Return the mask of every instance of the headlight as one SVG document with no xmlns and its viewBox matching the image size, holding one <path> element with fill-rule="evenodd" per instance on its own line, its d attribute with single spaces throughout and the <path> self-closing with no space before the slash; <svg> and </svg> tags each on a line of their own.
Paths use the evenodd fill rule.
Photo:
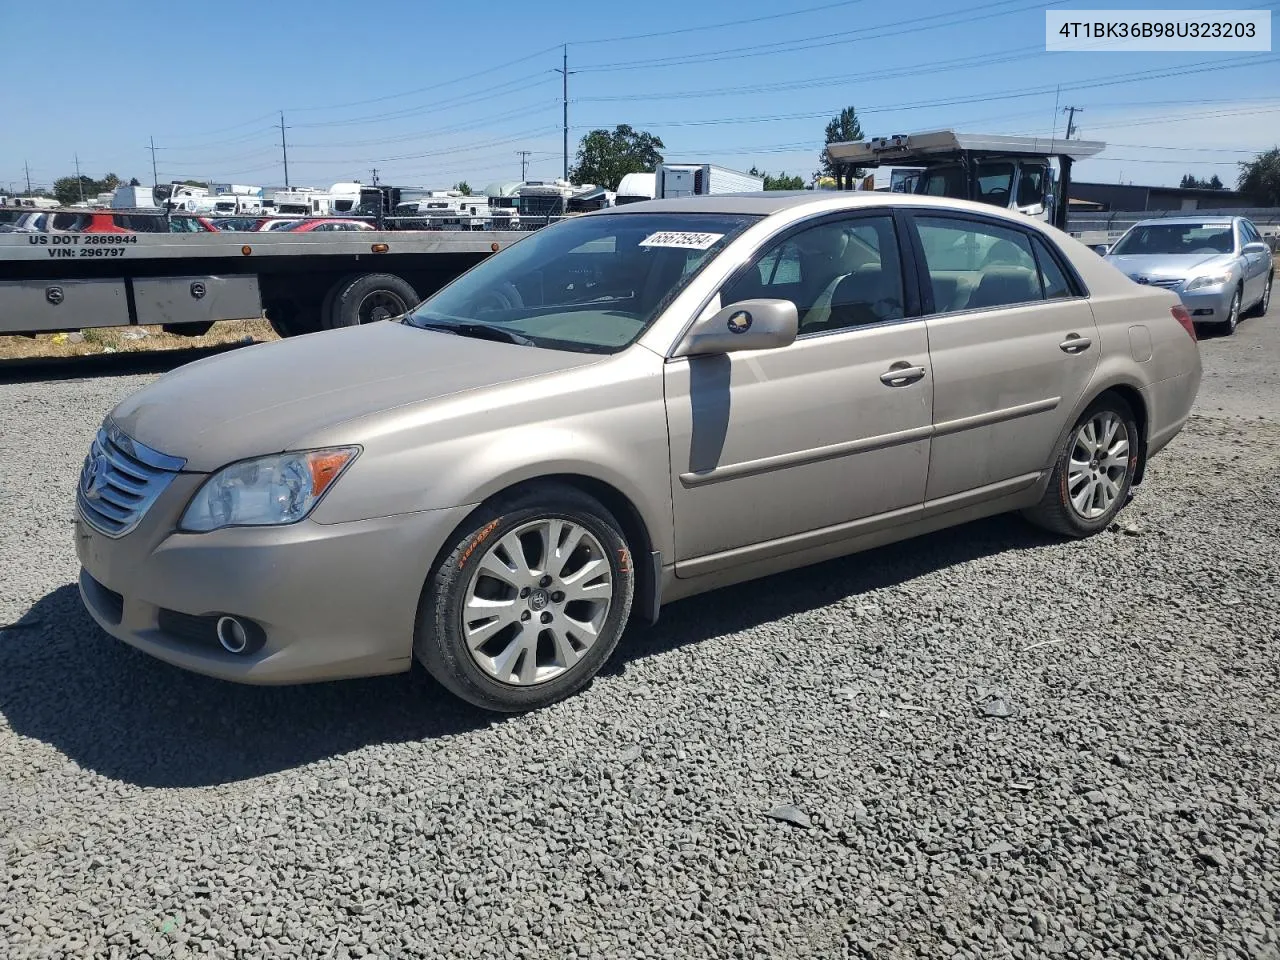
<svg viewBox="0 0 1280 960">
<path fill-rule="evenodd" d="M 281 454 L 232 464 L 212 475 L 200 488 L 187 507 L 179 524 L 180 529 L 192 532 L 206 532 L 227 526 L 250 525 L 282 525 L 297 522 L 308 515 L 325 492 L 358 454 L 359 447 L 343 447 Z"/>
<path fill-rule="evenodd" d="M 1191 291 L 1207 287 L 1222 285 L 1231 282 L 1232 276 L 1230 272 L 1211 274 L 1194 278 L 1187 285 L 1185 289 Z"/>
</svg>

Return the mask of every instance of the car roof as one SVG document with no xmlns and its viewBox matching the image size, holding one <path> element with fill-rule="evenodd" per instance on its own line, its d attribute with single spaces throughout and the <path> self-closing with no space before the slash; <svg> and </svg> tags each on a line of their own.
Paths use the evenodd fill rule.
<svg viewBox="0 0 1280 960">
<path fill-rule="evenodd" d="M 889 206 L 915 206 L 928 209 L 969 211 L 1024 222 L 1028 219 L 1024 215 L 993 206 L 959 199 L 882 191 L 860 191 L 802 190 L 713 195 L 640 201 L 590 212 L 587 216 L 651 213 L 698 213 L 771 215 L 811 207 L 816 211 L 832 211 Z"/>
</svg>

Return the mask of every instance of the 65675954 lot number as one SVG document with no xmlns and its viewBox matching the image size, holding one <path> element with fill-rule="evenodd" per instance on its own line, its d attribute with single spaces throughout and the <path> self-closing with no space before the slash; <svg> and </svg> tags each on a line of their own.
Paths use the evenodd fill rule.
<svg viewBox="0 0 1280 960">
<path fill-rule="evenodd" d="M 52 258 L 101 257 L 120 257 L 125 255 L 128 244 L 137 244 L 137 234 L 41 234 L 29 236 L 29 242 L 34 245 L 49 246 L 48 253 Z"/>
</svg>

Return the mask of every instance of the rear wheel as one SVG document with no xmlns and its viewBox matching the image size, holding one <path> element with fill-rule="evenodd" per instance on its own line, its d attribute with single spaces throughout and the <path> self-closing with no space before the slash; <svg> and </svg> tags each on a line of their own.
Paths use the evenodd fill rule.
<svg viewBox="0 0 1280 960">
<path fill-rule="evenodd" d="M 1063 536 L 1082 538 L 1098 532 L 1110 523 L 1126 502 L 1138 464 L 1140 436 L 1133 411 L 1123 399 L 1113 394 L 1105 394 L 1090 405 L 1075 424 L 1057 458 L 1050 482 L 1040 503 L 1023 514 L 1032 522 Z"/>
<path fill-rule="evenodd" d="M 1249 317 L 1260 317 L 1265 316 L 1268 311 L 1274 278 L 1273 274 L 1268 276 L 1261 300 L 1250 310 Z"/>
<path fill-rule="evenodd" d="M 491 711 L 516 712 L 540 708 L 572 695 L 587 685 L 611 655 L 627 622 L 634 593 L 634 575 L 626 542 L 616 521 L 599 502 L 573 488 L 548 484 L 533 486 L 498 499 L 473 514 L 424 589 L 415 632 L 415 655 L 439 682 L 460 698 Z"/>
<path fill-rule="evenodd" d="M 413 287 L 401 278 L 390 274 L 367 274 L 354 279 L 334 297 L 323 319 L 328 327 L 335 328 L 365 324 L 401 316 L 417 305 L 419 299 Z"/>
</svg>

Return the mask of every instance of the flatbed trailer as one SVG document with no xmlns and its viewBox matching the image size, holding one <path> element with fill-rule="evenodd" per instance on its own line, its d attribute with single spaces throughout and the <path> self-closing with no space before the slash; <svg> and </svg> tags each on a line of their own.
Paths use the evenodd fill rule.
<svg viewBox="0 0 1280 960">
<path fill-rule="evenodd" d="M 214 321 L 265 316 L 282 337 L 360 323 L 400 314 L 494 252 L 528 235 L 525 231 L 403 231 L 164 233 L 0 233 L 0 334 L 32 334 L 100 327 L 160 324 L 178 333 L 202 334 Z"/>
</svg>

